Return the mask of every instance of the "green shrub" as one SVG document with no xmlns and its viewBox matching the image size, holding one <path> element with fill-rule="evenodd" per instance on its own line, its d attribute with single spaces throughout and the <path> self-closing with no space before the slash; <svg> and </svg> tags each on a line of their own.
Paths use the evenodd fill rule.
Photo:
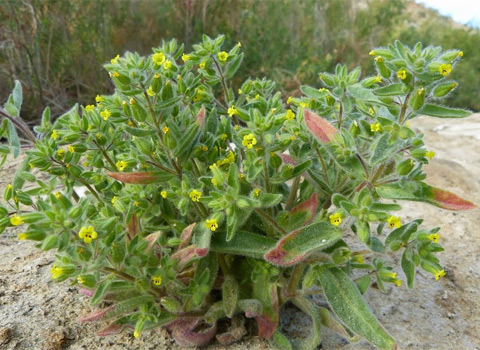
<svg viewBox="0 0 480 350">
<path fill-rule="evenodd" d="M 4 193 L 5 204 L 0 207 L 0 232 L 11 226 L 24 225 L 18 239 L 36 240 L 42 250 L 57 249 L 57 260 L 51 271 L 54 281 L 70 281 L 91 297 L 91 306 L 105 305 L 81 319 L 85 321 L 106 320 L 107 326 L 98 333 L 104 336 L 130 328 L 136 338 L 149 329 L 166 326 L 180 345 L 203 345 L 215 336 L 224 345 L 240 339 L 245 333 L 245 320 L 255 323 L 258 334 L 278 349 L 314 349 L 321 342 L 321 326 L 330 327 L 352 341 L 362 337 L 381 349 L 395 349 L 396 343 L 370 311 L 362 296 L 374 280 L 383 291 L 389 283 L 401 287 L 402 281 L 385 254 L 390 251 L 402 253 L 402 268 L 408 287 L 412 289 L 417 266 L 432 274 L 436 281 L 446 274 L 435 254 L 443 250 L 437 228 L 423 228 L 421 219 L 405 222 L 393 213 L 401 209 L 396 200 L 422 201 L 449 210 L 473 209 L 475 205 L 448 192 L 425 184 L 422 168 L 435 154 L 423 145 L 422 136 L 408 127 L 409 120 L 421 114 L 437 117 L 459 118 L 469 116 L 469 111 L 438 105 L 458 85 L 448 77 L 462 56 L 462 51 L 443 51 L 437 47 L 405 47 L 400 43 L 371 51 L 379 74 L 362 79 L 359 67 L 349 72 L 345 66 L 337 65 L 334 73 L 321 73 L 324 88 L 301 86 L 302 97 L 287 99 L 287 108 L 273 82 L 265 79 L 247 79 L 236 92 L 229 84 L 243 61 L 240 42 L 228 51 L 222 50 L 223 36 L 212 39 L 206 36 L 188 54 L 174 40 L 163 44 L 146 57 L 127 52 L 123 57 L 117 56 L 104 66 L 116 87 L 113 95 L 97 95 L 96 105 L 76 106 L 52 123 L 48 107 L 35 131 L 44 136 L 37 141 L 19 116 L 22 99 L 22 89 L 18 83 L 0 114 L 2 118 L 0 133 L 8 138 L 11 146 L 0 146 L 4 162 L 9 151 L 19 155 L 18 128 L 35 144 Z M 313 319 L 309 337 L 290 343 L 279 328 L 279 311 L 289 301 Z M 317 293 L 325 298 L 330 308 L 321 307 L 308 297 Z M 231 330 L 217 335 L 219 323 L 228 323 Z M 45 177 L 37 178 L 30 169 L 39 169 Z M 25 182 L 36 183 L 34 189 L 24 189 Z M 81 196 L 79 186 L 88 190 Z"/>
</svg>

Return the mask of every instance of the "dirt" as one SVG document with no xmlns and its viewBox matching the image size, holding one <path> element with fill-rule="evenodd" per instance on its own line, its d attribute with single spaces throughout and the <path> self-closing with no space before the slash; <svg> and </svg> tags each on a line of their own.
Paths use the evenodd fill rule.
<svg viewBox="0 0 480 350">
<path fill-rule="evenodd" d="M 441 226 L 441 242 L 446 250 L 438 255 L 448 275 L 436 282 L 431 274 L 418 270 L 414 289 L 389 287 L 387 293 L 371 287 L 366 294 L 367 301 L 388 332 L 396 338 L 400 349 L 411 350 L 480 350 L 480 236 L 477 229 L 480 225 L 480 211 L 451 212 L 421 203 L 405 203 L 401 215 L 404 222 L 422 217 L 427 228 Z M 116 336 L 100 337 L 94 335 L 102 324 L 79 324 L 77 318 L 89 312 L 88 299 L 66 283 L 56 283 L 51 280 L 49 271 L 54 261 L 54 253 L 41 251 L 35 248 L 35 242 L 17 241 L 18 227 L 6 231 L 0 238 L 0 350 L 24 349 L 54 350 L 67 349 L 151 349 L 174 350 L 180 349 L 163 329 L 143 333 L 139 339 L 134 339 L 131 331 Z M 451 191 L 480 204 L 480 113 L 467 119 L 458 120 L 448 119 L 419 118 L 412 122 L 412 126 L 424 133 L 427 148 L 435 151 L 436 156 L 426 168 L 428 184 Z M 374 350 L 366 341 L 350 344 L 342 338 L 327 330 L 324 335 L 321 349 Z M 253 336 L 227 347 L 213 343 L 205 349 L 269 349 L 268 344 Z M 10 159 L 8 165 L 0 168 L 0 194 L 10 180 L 14 169 L 20 161 Z M 300 315 L 291 312 L 284 315 L 283 322 L 302 331 L 309 321 Z M 391 253 L 390 258 L 396 262 L 395 266 L 401 266 L 399 257 Z"/>
</svg>

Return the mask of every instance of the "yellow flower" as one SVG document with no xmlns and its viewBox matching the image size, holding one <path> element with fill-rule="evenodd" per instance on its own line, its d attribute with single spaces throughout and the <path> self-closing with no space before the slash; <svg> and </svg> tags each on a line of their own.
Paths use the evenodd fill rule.
<svg viewBox="0 0 480 350">
<path fill-rule="evenodd" d="M 397 287 L 401 287 L 402 283 L 402 280 L 401 280 L 396 279 L 392 282 L 395 283 Z"/>
<path fill-rule="evenodd" d="M 352 256 L 352 257 L 351 261 L 357 263 L 362 264 L 364 263 L 364 259 L 363 255 L 359 254 L 361 255 L 356 255 Z"/>
<path fill-rule="evenodd" d="M 84 242 L 88 244 L 92 242 L 92 240 L 97 238 L 97 232 L 95 231 L 94 230 L 93 226 L 90 226 L 86 227 L 82 227 L 78 234 L 79 238 L 84 240 Z"/>
<path fill-rule="evenodd" d="M 243 93 L 242 89 L 239 88 L 238 90 L 238 94 L 241 95 Z"/>
<path fill-rule="evenodd" d="M 85 107 L 85 111 L 88 113 L 92 112 L 94 110 L 95 106 L 93 105 L 88 105 Z"/>
<path fill-rule="evenodd" d="M 257 144 L 257 141 L 253 133 L 251 133 L 249 134 L 244 136 L 243 138 L 242 145 L 250 149 L 254 147 L 253 146 Z"/>
<path fill-rule="evenodd" d="M 161 65 L 165 62 L 166 58 L 164 54 L 162 53 L 156 53 L 152 56 L 152 60 L 158 65 Z"/>
<path fill-rule="evenodd" d="M 419 96 L 423 95 L 425 91 L 424 87 L 420 87 L 417 92 L 417 93 Z"/>
<path fill-rule="evenodd" d="M 291 120 L 295 119 L 295 113 L 290 109 L 288 109 L 286 113 L 285 119 L 286 118 L 287 120 Z"/>
<path fill-rule="evenodd" d="M 152 86 L 149 86 L 149 87 L 146 92 L 147 92 L 148 96 L 152 97 L 156 95 L 156 94 L 153 90 Z"/>
<path fill-rule="evenodd" d="M 191 59 L 190 55 L 183 53 L 181 58 L 183 58 L 181 59 L 185 62 Z"/>
<path fill-rule="evenodd" d="M 426 151 L 425 156 L 431 160 L 435 156 L 435 152 L 431 150 L 427 152 Z"/>
<path fill-rule="evenodd" d="M 229 117 L 231 117 L 236 114 L 238 114 L 238 112 L 234 105 L 230 106 L 232 107 L 229 107 L 227 112 Z"/>
<path fill-rule="evenodd" d="M 104 101 L 104 98 L 101 96 L 97 94 L 97 97 L 96 95 L 95 100 L 97 103 L 98 104 Z"/>
<path fill-rule="evenodd" d="M 451 71 L 451 64 L 441 64 L 439 68 L 439 72 L 440 72 L 442 76 L 444 76 L 448 75 Z"/>
<path fill-rule="evenodd" d="M 407 75 L 407 71 L 404 69 L 397 71 L 397 77 L 402 80 L 406 79 Z"/>
<path fill-rule="evenodd" d="M 160 276 L 153 276 L 152 279 L 153 284 L 157 286 L 160 286 L 162 282 L 162 277 Z M 138 336 L 139 335 L 135 336 L 138 337 Z"/>
<path fill-rule="evenodd" d="M 308 107 L 308 103 L 302 102 L 298 104 L 300 105 L 299 106 L 303 108 L 307 108 Z"/>
<path fill-rule="evenodd" d="M 65 150 L 63 149 L 59 149 L 57 152 L 57 156 L 61 158 L 63 158 L 65 155 Z"/>
<path fill-rule="evenodd" d="M 457 57 L 463 57 L 464 53 L 465 52 L 461 51 L 457 54 Z"/>
<path fill-rule="evenodd" d="M 115 77 L 119 77 L 120 75 L 121 74 L 117 72 L 119 71 L 115 71 L 109 75 L 112 77 L 112 76 Z"/>
<path fill-rule="evenodd" d="M 56 129 L 55 129 L 52 131 L 51 138 L 55 140 L 59 137 L 58 133 Z"/>
<path fill-rule="evenodd" d="M 221 62 L 225 62 L 228 59 L 229 55 L 227 52 L 223 51 L 219 53 L 218 54 L 218 58 Z"/>
<path fill-rule="evenodd" d="M 375 123 L 370 125 L 371 132 L 379 132 L 381 131 L 381 127 L 380 123 Z"/>
<path fill-rule="evenodd" d="M 128 165 L 128 163 L 127 162 L 122 160 L 123 161 L 117 161 L 116 164 L 117 168 L 121 171 L 123 171 Z"/>
<path fill-rule="evenodd" d="M 118 55 L 116 57 L 110 60 L 111 64 L 116 64 L 118 63 L 118 59 L 121 57 Z"/>
<path fill-rule="evenodd" d="M 371 107 L 369 109 L 369 113 L 370 115 L 374 115 L 375 114 L 375 110 Z M 372 131 L 373 133 L 373 130 Z"/>
<path fill-rule="evenodd" d="M 166 126 L 165 125 L 162 129 L 162 131 L 166 134 L 169 132 L 169 128 Z"/>
<path fill-rule="evenodd" d="M 254 195 L 255 197 L 259 197 L 261 193 L 261 190 L 259 189 L 255 189 L 254 191 Z"/>
<path fill-rule="evenodd" d="M 383 58 L 381 56 L 377 56 L 374 58 L 375 62 L 382 62 L 383 60 Z"/>
<path fill-rule="evenodd" d="M 27 236 L 27 234 L 25 233 L 21 233 L 18 235 L 18 239 L 21 241 L 26 240 Z"/>
<path fill-rule="evenodd" d="M 335 226 L 339 226 L 341 224 L 342 220 L 341 214 L 339 213 L 335 213 L 329 216 L 330 222 L 331 224 Z"/>
<path fill-rule="evenodd" d="M 212 177 L 211 182 L 214 186 L 218 186 L 218 182 L 214 177 L 213 179 Z"/>
<path fill-rule="evenodd" d="M 235 161 L 235 153 L 234 155 L 233 151 L 229 151 L 229 152 L 223 162 L 223 164 L 229 164 Z"/>
<path fill-rule="evenodd" d="M 204 144 L 201 148 L 202 150 L 206 152 L 207 150 L 208 152 L 208 147 L 205 145 Z"/>
<path fill-rule="evenodd" d="M 290 138 L 291 141 L 295 141 L 296 139 L 296 137 L 292 135 Z"/>
<path fill-rule="evenodd" d="M 324 88 L 319 88 L 318 91 L 321 92 L 328 91 L 328 89 Z"/>
<path fill-rule="evenodd" d="M 168 70 L 169 69 L 172 67 L 172 62 L 170 60 L 166 60 L 164 63 L 164 69 Z"/>
<path fill-rule="evenodd" d="M 241 42 L 238 42 L 236 46 L 239 48 L 242 46 Z M 463 56 L 463 51 L 462 54 Z"/>
<path fill-rule="evenodd" d="M 106 121 L 111 116 L 111 112 L 107 109 L 104 109 L 104 110 L 100 112 L 100 116 Z"/>
<path fill-rule="evenodd" d="M 202 69 L 204 69 L 206 65 L 206 62 L 204 61 L 200 63 L 199 67 Z"/>
<path fill-rule="evenodd" d="M 382 82 L 382 77 L 379 75 L 378 74 L 375 78 L 375 82 L 379 83 Z"/>
<path fill-rule="evenodd" d="M 239 177 L 240 180 L 245 180 L 246 179 L 246 175 L 243 173 L 239 173 L 238 177 Z"/>
<path fill-rule="evenodd" d="M 387 221 L 389 226 L 391 229 L 395 227 L 398 228 L 399 228 L 403 225 L 401 223 L 401 219 L 400 217 L 390 216 Z"/>
<path fill-rule="evenodd" d="M 130 98 L 129 101 L 130 105 L 135 105 L 136 104 L 136 100 L 134 98 Z"/>
<path fill-rule="evenodd" d="M 220 136 L 220 137 L 222 140 L 226 140 L 228 137 L 228 136 L 226 133 L 222 133 Z"/>
<path fill-rule="evenodd" d="M 289 96 L 286 103 L 289 104 L 291 104 L 293 101 L 293 97 L 291 96 Z"/>
<path fill-rule="evenodd" d="M 214 219 L 207 219 L 205 225 L 205 227 L 211 230 L 211 231 L 215 231 L 219 226 L 217 221 L 214 217 Z"/>
<path fill-rule="evenodd" d="M 259 100 L 260 99 L 260 95 L 258 93 L 255 97 L 256 100 Z"/>
<path fill-rule="evenodd" d="M 369 52 L 370 57 L 371 56 L 375 56 L 376 54 L 374 50 L 373 50 Z"/>
<path fill-rule="evenodd" d="M 10 223 L 14 226 L 17 226 L 23 223 L 23 219 L 20 217 L 16 215 L 18 214 L 14 214 L 10 219 Z"/>
<path fill-rule="evenodd" d="M 57 199 L 60 199 L 62 196 L 60 192 L 55 192 L 55 194 L 54 194 Z"/>
<path fill-rule="evenodd" d="M 429 240 L 430 240 L 435 243 L 439 243 L 438 242 L 440 238 L 440 235 L 438 234 L 431 234 L 427 236 Z"/>
<path fill-rule="evenodd" d="M 75 147 L 73 145 L 69 145 L 68 147 L 68 151 L 71 153 L 75 153 Z"/>
<path fill-rule="evenodd" d="M 435 279 L 437 282 L 440 278 L 445 276 L 446 274 L 444 270 L 438 270 L 440 271 L 436 271 L 434 274 Z"/>
<path fill-rule="evenodd" d="M 111 203 L 113 204 L 117 201 L 117 197 L 115 196 L 111 199 Z"/>
<path fill-rule="evenodd" d="M 198 202 L 202 195 L 203 194 L 199 191 L 195 189 L 191 191 L 189 195 L 192 201 L 194 202 Z"/>
<path fill-rule="evenodd" d="M 51 275 L 52 275 L 52 279 L 56 279 L 60 277 L 61 277 L 62 273 L 63 275 L 64 269 L 60 267 L 56 267 L 56 265 L 54 264 L 50 271 Z"/>
<path fill-rule="evenodd" d="M 134 201 L 134 205 L 137 206 L 139 206 L 139 202 L 138 201 Z"/>
<path fill-rule="evenodd" d="M 167 195 L 167 191 L 163 190 L 160 194 L 161 194 L 162 198 L 165 198 L 163 199 L 167 198 L 168 194 Z"/>
</svg>

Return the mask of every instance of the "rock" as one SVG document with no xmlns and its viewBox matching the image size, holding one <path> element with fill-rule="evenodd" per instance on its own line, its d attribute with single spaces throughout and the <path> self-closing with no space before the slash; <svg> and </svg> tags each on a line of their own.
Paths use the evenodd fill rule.
<svg viewBox="0 0 480 350">
<path fill-rule="evenodd" d="M 6 327 L 2 327 L 1 329 L 0 327 L 0 345 L 4 345 L 8 343 L 12 337 L 13 332 L 11 328 Z"/>
</svg>

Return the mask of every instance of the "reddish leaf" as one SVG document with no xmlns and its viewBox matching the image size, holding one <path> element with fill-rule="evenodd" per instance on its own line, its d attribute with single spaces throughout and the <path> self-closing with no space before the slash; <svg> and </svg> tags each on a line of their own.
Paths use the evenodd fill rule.
<svg viewBox="0 0 480 350">
<path fill-rule="evenodd" d="M 205 113 L 205 108 L 203 105 L 202 107 L 198 113 L 195 118 L 195 122 L 201 126 L 202 128 L 205 124 L 205 117 L 206 111 Z"/>
<path fill-rule="evenodd" d="M 342 235 L 342 231 L 329 223 L 325 222 L 319 222 L 306 226 L 287 235 L 277 242 L 276 246 L 264 255 L 265 260 L 273 264 L 281 266 L 292 266 L 306 259 L 310 254 L 328 247 L 337 241 Z"/>
<path fill-rule="evenodd" d="M 104 309 L 97 309 L 90 313 L 85 316 L 80 317 L 76 320 L 79 322 L 92 322 L 101 320 L 105 315 L 108 312 L 114 309 L 115 307 L 116 306 L 111 306 L 111 307 Z"/>
<path fill-rule="evenodd" d="M 96 291 L 88 289 L 82 288 L 80 290 L 79 288 L 79 293 L 87 296 L 88 297 L 92 298 L 95 292 Z"/>
<path fill-rule="evenodd" d="M 273 335 L 278 326 L 279 320 L 279 309 L 278 296 L 277 289 L 275 284 L 270 284 L 270 297 L 271 307 L 267 308 L 262 315 L 255 318 L 256 319 L 259 332 L 259 336 L 264 339 L 270 339 Z"/>
<path fill-rule="evenodd" d="M 181 249 L 185 247 L 190 243 L 194 228 L 195 228 L 196 224 L 197 223 L 194 223 L 188 226 L 183 230 L 180 238 L 182 242 L 181 243 L 179 247 L 179 249 Z"/>
<path fill-rule="evenodd" d="M 172 336 L 180 346 L 202 346 L 208 343 L 215 335 L 217 331 L 217 326 L 216 322 L 211 325 L 206 325 L 203 318 L 199 317 L 184 317 L 171 322 L 168 327 L 172 331 Z"/>
<path fill-rule="evenodd" d="M 98 335 L 96 336 L 105 336 L 116 335 L 121 333 L 125 327 L 124 325 L 118 325 L 114 323 L 113 323 L 94 334 Z"/>
<path fill-rule="evenodd" d="M 294 208 L 291 212 L 293 214 L 303 211 L 307 211 L 311 214 L 310 215 L 306 223 L 304 224 L 309 224 L 313 219 L 316 213 L 318 206 L 318 201 L 317 194 L 313 192 L 313 195 L 307 200 L 301 203 Z"/>
<path fill-rule="evenodd" d="M 464 199 L 451 192 L 437 188 L 432 187 L 431 191 L 432 191 L 433 196 L 432 200 L 441 208 L 455 211 L 462 210 L 469 210 L 478 208 L 474 203 Z"/>
<path fill-rule="evenodd" d="M 326 120 L 320 117 L 316 114 L 309 110 L 305 109 L 304 112 L 304 117 L 307 127 L 310 131 L 317 139 L 323 143 L 327 143 L 333 140 L 335 134 L 338 130 Z"/>
<path fill-rule="evenodd" d="M 160 231 L 152 233 L 145 237 L 148 243 L 146 250 L 146 252 L 150 251 L 158 238 L 161 236 L 162 232 Z"/>
<path fill-rule="evenodd" d="M 129 173 L 119 172 L 106 172 L 106 175 L 124 183 L 137 184 L 141 184 L 143 185 L 155 183 L 167 181 L 172 177 L 172 175 L 164 172 L 154 171 L 150 171 L 146 172 L 133 172 Z"/>
<path fill-rule="evenodd" d="M 128 224 L 129 238 L 132 239 L 136 236 L 139 231 L 139 223 L 136 214 L 134 213 L 131 218 L 131 219 Z"/>
<path fill-rule="evenodd" d="M 195 245 L 191 245 L 179 250 L 170 257 L 174 258 L 178 260 L 178 270 L 181 271 L 187 264 L 196 259 L 206 256 L 209 250 L 208 248 L 200 248 Z"/>
<path fill-rule="evenodd" d="M 284 163 L 294 166 L 297 166 L 297 164 L 291 156 L 287 154 L 283 153 L 281 153 L 280 156 L 282 159 Z"/>
</svg>

